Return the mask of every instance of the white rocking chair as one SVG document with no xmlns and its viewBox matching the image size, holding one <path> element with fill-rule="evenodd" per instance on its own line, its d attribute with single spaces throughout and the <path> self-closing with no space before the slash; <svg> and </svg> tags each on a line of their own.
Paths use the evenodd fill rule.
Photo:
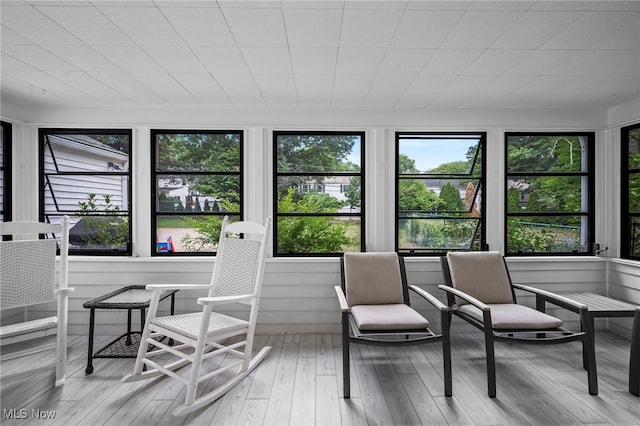
<svg viewBox="0 0 640 426">
<path fill-rule="evenodd" d="M 271 227 L 271 218 L 267 218 L 265 225 L 246 221 L 230 223 L 225 216 L 222 225 L 217 253 L 210 285 L 181 285 L 167 284 L 147 285 L 153 292 L 133 373 L 124 377 L 122 381 L 128 382 L 166 375 L 183 383 L 187 388 L 185 402 L 173 411 L 173 416 L 180 416 L 196 410 L 218 399 L 250 373 L 264 358 L 271 348 L 266 346 L 252 358 L 252 349 L 262 285 L 267 245 Z M 155 317 L 161 293 L 169 289 L 208 289 L 208 297 L 199 297 L 196 302 L 204 306 L 202 311 L 172 316 Z M 213 305 L 243 303 L 251 306 L 248 321 L 213 311 Z M 237 369 L 233 377 L 210 391 L 198 396 L 198 385 L 221 373 Z M 238 356 L 240 360 L 229 365 L 225 363 L 214 371 L 204 372 L 203 361 L 224 354 Z M 152 358 L 162 354 L 170 354 L 173 361 L 163 365 Z M 191 363 L 190 373 L 184 377 L 176 373 L 177 369 Z M 172 339 L 176 344 L 172 347 L 162 337 Z M 238 341 L 229 338 L 243 335 L 245 339 Z M 145 366 L 150 368 L 143 372 Z"/>
<path fill-rule="evenodd" d="M 9 320 L 7 325 L 4 320 L 0 328 L 0 342 L 3 346 L 56 334 L 56 362 L 55 387 L 65 383 L 67 351 L 68 293 L 75 289 L 68 287 L 68 218 L 64 216 L 60 225 L 37 222 L 18 221 L 0 223 L 0 241 L 5 236 L 11 236 L 12 240 L 0 242 L 0 307 Z M 55 316 L 30 320 L 27 307 L 57 301 L 57 311 Z M 32 349 L 3 354 L 3 359 L 9 359 L 48 349 L 53 345 L 43 345 Z M 18 312 L 22 320 L 18 322 L 11 321 L 11 312 L 17 308 L 24 308 L 23 313 Z M 56 286 L 56 250 L 60 248 L 60 263 L 57 289 Z M 39 239 L 39 234 L 58 236 L 47 239 Z"/>
</svg>

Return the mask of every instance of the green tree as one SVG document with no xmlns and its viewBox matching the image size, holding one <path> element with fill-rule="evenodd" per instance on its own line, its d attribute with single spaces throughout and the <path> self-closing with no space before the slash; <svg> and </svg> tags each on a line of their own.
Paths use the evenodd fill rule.
<svg viewBox="0 0 640 426">
<path fill-rule="evenodd" d="M 441 188 L 439 197 L 442 205 L 441 209 L 446 211 L 459 212 L 464 211 L 464 203 L 461 197 L 459 192 L 453 184 L 447 181 Z"/>
<path fill-rule="evenodd" d="M 355 176 L 350 178 L 349 183 L 345 190 L 345 194 L 349 207 L 353 209 L 361 206 L 361 180 L 359 176 Z"/>
<path fill-rule="evenodd" d="M 91 193 L 87 195 L 87 200 L 78 202 L 80 209 L 78 213 L 83 217 L 83 221 L 85 225 L 85 229 L 81 236 L 89 248 L 94 248 L 116 250 L 124 250 L 129 240 L 129 227 L 128 218 L 120 215 L 121 208 L 112 202 L 111 195 L 106 194 L 102 196 L 102 203 L 96 194 Z"/>
<path fill-rule="evenodd" d="M 399 210 L 406 210 L 429 211 L 434 211 L 439 209 L 441 205 L 441 201 L 436 193 L 428 189 L 421 180 L 413 179 L 401 179 L 398 184 Z"/>
<path fill-rule="evenodd" d="M 520 194 L 517 188 L 512 186 L 508 191 L 507 198 L 507 212 L 517 212 L 521 210 L 520 201 Z"/>
<path fill-rule="evenodd" d="M 356 143 L 361 137 L 354 135 L 299 134 L 279 134 L 276 141 L 277 161 L 277 172 L 282 173 L 296 173 L 301 174 L 296 176 L 282 176 L 278 179 L 277 186 L 279 193 L 283 194 L 287 192 L 289 188 L 315 180 L 318 184 L 322 184 L 322 176 L 317 176 L 316 173 L 322 173 L 351 171 L 356 172 L 360 170 L 360 166 L 348 161 L 348 157 L 352 152 Z"/>
<path fill-rule="evenodd" d="M 357 243 L 354 238 L 349 237 L 347 233 L 347 226 L 335 223 L 331 218 L 320 216 L 301 216 L 299 217 L 283 217 L 278 220 L 277 228 L 278 232 L 278 243 L 277 252 L 282 254 L 295 253 L 333 253 L 343 251 L 345 246 L 353 245 Z M 316 198 L 306 196 L 299 200 L 295 200 L 295 190 L 291 187 L 285 195 L 278 199 L 279 212 L 284 213 L 313 213 L 321 211 L 321 207 L 317 202 Z"/>
</svg>

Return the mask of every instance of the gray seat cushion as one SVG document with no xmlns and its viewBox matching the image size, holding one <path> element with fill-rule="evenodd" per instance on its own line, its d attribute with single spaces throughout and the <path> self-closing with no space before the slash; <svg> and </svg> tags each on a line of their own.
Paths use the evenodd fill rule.
<svg viewBox="0 0 640 426">
<path fill-rule="evenodd" d="M 512 304 L 489 304 L 491 312 L 492 327 L 495 329 L 521 329 L 526 330 L 549 329 L 557 328 L 562 326 L 562 320 L 547 314 L 522 305 Z M 459 307 L 459 311 L 467 314 L 480 321 L 483 321 L 482 311 L 471 304 L 467 304 Z"/>
<path fill-rule="evenodd" d="M 401 303 L 399 304 L 373 305 L 356 305 L 351 307 L 351 312 L 360 330 L 382 330 L 386 331 L 401 330 L 410 330 L 427 329 L 429 322 L 425 318 L 409 306 L 405 304 Z"/>
</svg>

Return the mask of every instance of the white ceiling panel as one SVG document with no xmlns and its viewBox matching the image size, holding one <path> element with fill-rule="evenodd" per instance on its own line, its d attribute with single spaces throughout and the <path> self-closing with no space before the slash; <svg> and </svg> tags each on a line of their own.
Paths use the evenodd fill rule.
<svg viewBox="0 0 640 426">
<path fill-rule="evenodd" d="M 337 48 L 293 48 L 289 49 L 291 57 L 292 69 L 295 74 L 333 74 L 336 68 L 337 52 Z"/>
<path fill-rule="evenodd" d="M 577 50 L 537 50 L 532 52 L 512 68 L 505 72 L 506 75 L 522 75 L 537 76 L 560 75 L 568 75 L 573 76 L 583 74 L 583 71 L 576 67 L 574 61 L 574 57 L 581 51 Z"/>
<path fill-rule="evenodd" d="M 283 74 L 292 73 L 292 68 L 289 50 L 285 48 L 242 48 L 241 51 L 251 71 L 255 74 L 259 73 L 264 74 Z"/>
<path fill-rule="evenodd" d="M 386 49 L 378 48 L 349 48 L 341 47 L 338 52 L 336 71 L 336 75 L 347 74 L 375 74 L 381 65 L 385 57 Z"/>
<path fill-rule="evenodd" d="M 132 76 L 137 80 L 144 83 L 144 85 L 154 93 L 158 93 L 162 97 L 163 101 L 169 104 L 188 105 L 194 105 L 199 103 L 194 94 L 188 90 L 176 76 L 177 74 L 173 75 L 166 73 L 132 73 Z"/>
<path fill-rule="evenodd" d="M 415 79 L 416 76 L 408 75 L 378 74 L 372 84 L 369 92 L 365 101 L 365 105 L 380 106 L 384 106 L 388 100 L 392 100 L 394 105 L 398 99 L 400 99 L 406 90 L 408 89 Z"/>
<path fill-rule="evenodd" d="M 334 47 L 338 46 L 342 22 L 342 8 L 330 9 L 296 9 L 288 8 L 283 11 L 284 15 L 286 32 L 289 46 L 294 47 Z"/>
<path fill-rule="evenodd" d="M 464 74 L 473 75 L 501 75 L 507 70 L 512 68 L 532 52 L 531 51 L 525 50 L 502 50 L 490 49 L 481 53 L 469 66 L 464 69 Z"/>
<path fill-rule="evenodd" d="M 79 71 L 80 69 L 74 64 L 66 61 L 53 54 L 43 47 L 39 45 L 27 45 L 23 46 L 17 45 L 2 46 L 3 53 L 36 69 L 44 71 Z"/>
<path fill-rule="evenodd" d="M 435 49 L 388 49 L 385 55 L 382 63 L 377 72 L 384 74 L 411 74 L 415 75 L 419 74 L 427 62 L 431 57 L 435 51 Z"/>
<path fill-rule="evenodd" d="M 1 93 L 26 105 L 141 106 L 207 105 L 223 107 L 318 106 L 496 108 L 501 107 L 608 108 L 640 95 L 640 1 L 506 1 L 282 0 L 216 0 L 122 0 L 40 0 L 20 1 L 2 0 L 0 84 Z"/>
<path fill-rule="evenodd" d="M 145 52 L 167 72 L 204 72 L 205 69 L 189 47 L 183 46 L 166 46 L 162 47 L 154 46 L 144 48 Z"/>
<path fill-rule="evenodd" d="M 223 6 L 222 11 L 227 22 L 229 23 L 232 34 L 239 47 L 248 47 L 252 48 L 261 47 L 287 47 L 287 40 L 282 11 L 278 8 L 260 8 L 256 9 L 228 7 Z"/>
<path fill-rule="evenodd" d="M 163 15 L 177 31 L 182 39 L 190 46 L 202 46 L 231 47 L 236 45 L 235 41 L 221 12 L 218 8 L 208 7 L 194 7 L 190 8 L 182 7 L 165 7 L 164 3 L 160 2 L 158 4 Z"/>
<path fill-rule="evenodd" d="M 173 27 L 167 20 L 158 8 L 153 3 L 146 6 L 121 7 L 119 3 L 107 3 L 110 5 L 99 8 L 106 16 L 131 39 L 137 44 L 141 46 L 184 46 L 185 43 Z"/>
<path fill-rule="evenodd" d="M 484 52 L 482 50 L 466 49 L 437 49 L 422 70 L 420 74 L 433 75 L 456 75 L 460 74 L 475 60 Z"/>
<path fill-rule="evenodd" d="M 342 29 L 341 33 L 340 42 L 340 47 L 388 47 L 395 33 L 403 13 L 401 10 L 359 9 L 345 9 L 343 15 Z"/>
<path fill-rule="evenodd" d="M 326 105 L 330 103 L 333 86 L 333 76 L 322 74 L 305 74 L 301 75 L 295 75 L 298 104 L 303 106 L 308 105 Z"/>
<path fill-rule="evenodd" d="M 121 70 L 120 66 L 107 59 L 91 47 L 82 45 L 81 46 L 47 45 L 43 46 L 52 54 L 64 61 L 83 71 L 112 71 Z"/>
<path fill-rule="evenodd" d="M 50 6 L 46 4 L 36 6 L 38 10 L 60 26 L 86 44 L 106 46 L 113 45 L 133 45 L 133 40 L 128 37 L 106 16 L 98 9 L 93 7 L 79 6 L 59 6 L 61 5 Z"/>
<path fill-rule="evenodd" d="M 25 37 L 10 29 L 4 25 L 0 25 L 0 42 L 2 46 L 15 45 L 20 45 L 33 44 L 33 42 L 29 40 Z M 0 11 L 0 18 L 2 16 Z"/>
<path fill-rule="evenodd" d="M 263 106 L 264 102 L 262 96 L 253 76 L 249 74 L 237 75 L 239 74 L 218 74 L 213 76 L 216 82 L 221 88 L 229 100 L 230 103 L 234 105 L 246 105 Z"/>
<path fill-rule="evenodd" d="M 535 12 L 528 12 L 523 15 L 490 46 L 495 49 L 534 49 L 539 47 L 551 38 L 565 29 L 578 19 L 582 12 L 573 12 L 558 11 L 552 12 L 539 11 Z"/>
<path fill-rule="evenodd" d="M 337 75 L 334 82 L 331 104 L 341 106 L 359 106 L 363 105 L 365 101 L 375 77 L 375 74 L 363 74 L 359 75 Z"/>
<path fill-rule="evenodd" d="M 231 103 L 228 98 L 221 88 L 211 75 L 204 73 L 172 73 L 171 76 L 200 103 L 206 105 L 227 105 Z"/>
<path fill-rule="evenodd" d="M 616 31 L 620 25 L 624 25 L 624 16 L 627 12 L 604 12 L 600 13 L 590 12 L 585 12 L 581 16 L 555 36 L 541 46 L 542 49 L 586 49 L 593 48 L 596 44 L 600 43 L 612 33 Z"/>
<path fill-rule="evenodd" d="M 454 49 L 462 49 L 485 48 L 492 45 L 501 35 L 505 33 L 522 14 L 524 12 L 518 11 L 498 11 L 494 12 L 468 12 L 463 15 L 452 30 L 448 33 L 441 46 L 442 47 Z"/>
<path fill-rule="evenodd" d="M 406 10 L 394 35 L 391 46 L 395 48 L 435 48 L 440 47 L 445 38 L 460 19 L 464 12 L 459 10 L 436 11 L 412 10 Z"/>
<path fill-rule="evenodd" d="M 87 98 L 87 94 L 71 85 L 64 82 L 47 73 L 39 71 L 23 71 L 19 72 L 3 72 L 3 76 L 10 76 L 17 80 L 21 81 L 27 84 L 30 92 L 32 92 L 36 95 L 40 94 L 44 97 L 51 96 L 63 99 L 68 103 L 77 104 L 76 100 L 83 100 Z"/>
<path fill-rule="evenodd" d="M 17 33 L 24 38 L 34 43 L 61 44 L 82 44 L 82 41 L 58 25 L 48 17 L 32 6 L 20 5 L 14 6 L 11 2 L 3 3 L 1 20 L 3 25 Z"/>
<path fill-rule="evenodd" d="M 81 92 L 83 95 L 76 95 L 74 101 L 79 105 L 92 105 L 98 102 L 105 102 L 119 104 L 121 105 L 131 103 L 132 99 L 97 80 L 86 72 L 54 72 L 49 74 L 61 82 Z"/>
<path fill-rule="evenodd" d="M 146 87 L 141 80 L 136 79 L 133 75 L 125 72 L 89 72 L 90 75 L 108 86 L 134 100 L 136 104 L 143 105 L 152 105 L 165 102 L 162 96 Z"/>
<path fill-rule="evenodd" d="M 285 106 L 297 105 L 298 101 L 297 100 L 296 83 L 292 75 L 264 74 L 257 74 L 255 77 L 261 94 L 264 101 L 268 106 L 281 105 L 287 105 Z"/>
<path fill-rule="evenodd" d="M 162 72 L 163 68 L 145 52 L 142 48 L 135 46 L 95 46 L 96 51 L 97 51 L 107 59 L 119 67 L 119 68 L 128 72 Z"/>
</svg>

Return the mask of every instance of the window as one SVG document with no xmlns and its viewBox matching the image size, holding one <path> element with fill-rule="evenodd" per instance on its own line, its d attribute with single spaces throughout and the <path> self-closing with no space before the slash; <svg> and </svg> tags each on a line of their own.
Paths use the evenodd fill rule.
<svg viewBox="0 0 640 426">
<path fill-rule="evenodd" d="M 453 250 L 478 250 L 486 248 L 483 189 L 485 184 L 484 171 L 486 133 L 419 133 L 397 132 L 396 140 L 396 251 L 404 255 L 440 255 Z"/>
<path fill-rule="evenodd" d="M 364 250 L 364 226 L 362 212 L 364 208 L 364 132 L 274 132 L 274 231 L 275 235 L 274 254 L 280 256 L 320 255 L 327 256 Z"/>
<path fill-rule="evenodd" d="M 621 211 L 622 215 L 621 222 L 621 257 L 626 258 L 640 260 L 640 122 L 631 126 L 622 128 L 621 136 L 622 146 L 622 164 L 621 193 L 622 206 Z"/>
<path fill-rule="evenodd" d="M 52 223 L 59 223 L 63 215 L 68 215 L 70 219 L 70 254 L 120 255 L 131 255 L 131 229 L 130 225 L 131 199 L 131 129 L 39 129 L 40 149 L 40 206 L 41 218 Z"/>
<path fill-rule="evenodd" d="M 0 222 L 9 221 L 11 220 L 11 196 L 12 192 L 11 177 L 11 160 L 12 124 L 2 121 L 0 124 L 0 204 Z"/>
<path fill-rule="evenodd" d="M 154 208 L 152 219 L 152 254 L 161 256 L 180 255 L 210 255 L 216 252 L 222 220 L 225 215 L 229 216 L 230 221 L 239 221 L 243 216 L 242 193 L 243 183 L 242 170 L 243 148 L 243 132 L 237 131 L 178 130 L 151 130 L 152 161 L 152 204 Z"/>
<path fill-rule="evenodd" d="M 594 222 L 593 217 L 593 155 L 594 133 L 506 133 L 506 173 L 505 200 L 506 222 L 506 254 L 556 255 L 591 254 Z"/>
</svg>

